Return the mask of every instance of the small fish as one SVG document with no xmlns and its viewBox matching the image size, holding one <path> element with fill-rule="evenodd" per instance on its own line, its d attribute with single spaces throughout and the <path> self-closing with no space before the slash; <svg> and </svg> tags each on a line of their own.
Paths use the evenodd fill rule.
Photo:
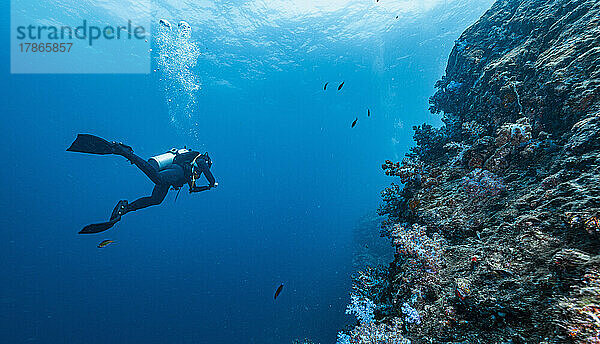
<svg viewBox="0 0 600 344">
<path fill-rule="evenodd" d="M 338 91 L 341 90 L 341 89 L 343 86 L 345 82 L 342 82 L 338 87 Z"/>
<path fill-rule="evenodd" d="M 275 301 L 277 297 L 278 297 L 282 290 L 284 286 L 283 282 L 277 289 L 274 295 L 274 299 Z"/>
<path fill-rule="evenodd" d="M 368 109 L 368 117 L 370 117 L 370 109 Z"/>
<path fill-rule="evenodd" d="M 99 243 L 97 247 L 99 248 L 103 248 L 107 246 L 112 243 L 114 243 L 114 241 L 110 240 L 105 240 L 100 243 Z"/>
<path fill-rule="evenodd" d="M 351 127 L 354 128 L 356 126 L 358 118 L 356 118 L 352 123 Z"/>
<path fill-rule="evenodd" d="M 326 90 L 329 82 L 326 82 L 324 85 L 323 89 Z"/>
</svg>

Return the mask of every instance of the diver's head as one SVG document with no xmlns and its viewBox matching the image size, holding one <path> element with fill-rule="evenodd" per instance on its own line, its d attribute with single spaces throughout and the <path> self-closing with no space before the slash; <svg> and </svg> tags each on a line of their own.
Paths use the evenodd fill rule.
<svg viewBox="0 0 600 344">
<path fill-rule="evenodd" d="M 208 167 L 210 169 L 212 165 L 212 161 L 208 154 L 208 152 L 201 154 L 195 159 L 195 163 L 193 166 L 194 171 L 197 171 L 197 173 L 200 173 L 201 170 L 199 164 L 200 164 L 202 160 Z"/>
<path fill-rule="evenodd" d="M 203 157 L 206 163 L 209 168 L 210 169 L 212 165 L 212 161 L 208 153 L 209 152 L 205 152 L 202 156 L 202 159 Z"/>
</svg>

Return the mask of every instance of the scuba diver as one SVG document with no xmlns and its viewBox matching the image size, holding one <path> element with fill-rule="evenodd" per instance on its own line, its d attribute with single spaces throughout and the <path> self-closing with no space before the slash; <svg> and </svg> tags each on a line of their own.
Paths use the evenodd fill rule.
<svg viewBox="0 0 600 344">
<path fill-rule="evenodd" d="M 119 201 L 115 207 L 108 222 L 92 224 L 85 227 L 78 233 L 83 234 L 98 233 L 109 229 L 115 225 L 126 213 L 162 203 L 171 188 L 179 191 L 182 186 L 187 183 L 189 187 L 189 194 L 208 190 L 217 186 L 215 179 L 210 170 L 212 162 L 207 152 L 203 154 L 186 148 L 182 149 L 174 148 L 165 153 L 151 158 L 147 161 L 133 153 L 133 148 L 122 143 L 111 142 L 90 134 L 78 134 L 76 139 L 66 151 L 104 155 L 113 154 L 123 156 L 140 169 L 155 185 L 151 196 L 143 197 L 130 203 L 126 200 Z M 196 186 L 196 182 L 203 174 L 209 185 Z"/>
</svg>

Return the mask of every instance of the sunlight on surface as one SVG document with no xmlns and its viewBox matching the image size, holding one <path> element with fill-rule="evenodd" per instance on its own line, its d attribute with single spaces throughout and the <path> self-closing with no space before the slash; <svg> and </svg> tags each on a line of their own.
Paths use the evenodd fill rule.
<svg viewBox="0 0 600 344">
<path fill-rule="evenodd" d="M 447 23 L 459 21 L 463 17 L 472 17 L 474 13 L 481 13 L 493 0 L 318 0 L 235 0 L 219 1 L 197 0 L 155 0 L 153 4 L 153 20 L 164 18 L 172 22 L 187 21 L 193 27 L 192 35 L 204 48 L 197 68 L 208 70 L 226 67 L 234 75 L 243 79 L 260 79 L 271 73 L 296 68 L 308 60 L 334 63 L 350 63 L 359 68 L 371 68 L 382 71 L 383 66 L 396 64 L 391 55 L 383 57 L 388 48 L 385 42 L 393 42 L 398 50 L 399 40 L 405 41 L 410 38 L 413 44 L 423 43 L 415 32 L 431 31 L 429 38 L 460 34 L 450 31 Z M 412 55 L 410 51 L 397 51 L 402 56 Z M 212 77 L 207 74 L 205 82 Z"/>
<path fill-rule="evenodd" d="M 393 19 L 397 16 L 401 17 L 419 15 L 432 9 L 436 6 L 461 1 L 459 0 L 427 0 L 419 1 L 407 0 L 385 1 L 344 0 L 318 1 L 294 0 L 273 1 L 261 0 L 216 2 L 183 0 L 165 0 L 154 3 L 157 16 L 184 16 L 190 21 L 191 25 L 210 22 L 219 23 L 221 28 L 230 28 L 235 32 L 247 33 L 264 26 L 270 26 L 277 27 L 287 21 L 302 21 L 310 18 L 315 19 L 331 20 L 335 26 L 351 25 L 357 23 L 367 23 L 376 27 L 369 27 L 375 29 L 387 20 Z"/>
<path fill-rule="evenodd" d="M 364 8 L 375 7 L 379 10 L 388 11 L 394 11 L 398 13 L 415 12 L 425 11 L 440 3 L 447 2 L 444 0 L 436 0 L 414 1 L 410 0 L 396 1 L 382 1 L 378 2 L 372 1 L 348 0 L 314 1 L 298 0 L 276 1 L 260 1 L 256 0 L 248 3 L 249 8 L 262 7 L 274 11 L 283 17 L 292 17 L 310 15 L 325 15 L 331 12 L 334 12 L 348 8 Z"/>
</svg>

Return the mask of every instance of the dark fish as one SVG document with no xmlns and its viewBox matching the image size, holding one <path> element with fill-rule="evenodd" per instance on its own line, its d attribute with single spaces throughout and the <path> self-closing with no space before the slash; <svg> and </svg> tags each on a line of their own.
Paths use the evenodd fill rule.
<svg viewBox="0 0 600 344">
<path fill-rule="evenodd" d="M 368 109 L 368 117 L 370 117 L 370 109 Z"/>
<path fill-rule="evenodd" d="M 282 283 L 277 289 L 274 295 L 274 300 L 278 297 L 281 292 L 283 288 L 284 284 Z"/>
<path fill-rule="evenodd" d="M 99 243 L 97 247 L 99 248 L 103 248 L 114 242 L 115 241 L 109 240 L 105 240 L 100 243 Z"/>
<path fill-rule="evenodd" d="M 338 91 L 341 90 L 341 89 L 343 86 L 345 82 L 342 82 L 338 87 Z"/>
<path fill-rule="evenodd" d="M 358 118 L 356 118 L 352 123 L 351 127 L 354 128 L 356 126 Z"/>
<path fill-rule="evenodd" d="M 396 19 L 400 18 L 398 17 L 400 16 L 396 16 Z"/>
<path fill-rule="evenodd" d="M 322 89 L 326 90 L 327 87 L 329 82 L 327 82 L 324 84 L 324 88 Z"/>
</svg>

